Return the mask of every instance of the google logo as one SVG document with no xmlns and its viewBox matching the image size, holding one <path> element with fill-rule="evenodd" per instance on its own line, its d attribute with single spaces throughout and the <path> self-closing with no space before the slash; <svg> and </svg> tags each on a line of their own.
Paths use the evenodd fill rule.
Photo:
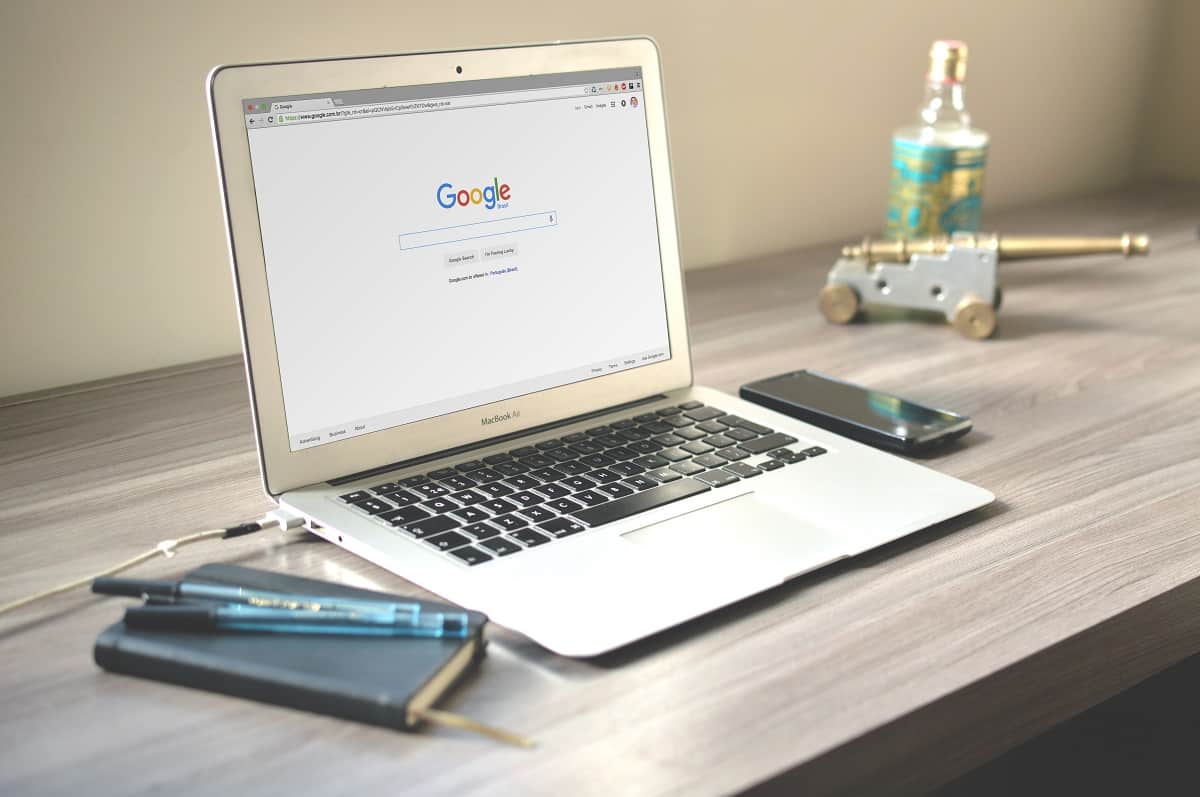
<svg viewBox="0 0 1200 797">
<path fill-rule="evenodd" d="M 498 178 L 493 178 L 493 183 L 482 188 L 461 189 L 456 191 L 451 183 L 446 182 L 439 185 L 436 194 L 438 203 L 442 208 L 451 209 L 456 205 L 465 207 L 471 204 L 477 205 L 482 204 L 488 209 L 494 209 L 499 201 L 508 201 L 511 196 L 511 190 L 509 185 L 499 183 Z"/>
</svg>

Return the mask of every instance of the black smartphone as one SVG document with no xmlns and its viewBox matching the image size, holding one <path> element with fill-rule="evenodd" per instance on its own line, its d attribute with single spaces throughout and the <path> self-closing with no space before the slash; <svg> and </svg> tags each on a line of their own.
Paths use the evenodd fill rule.
<svg viewBox="0 0 1200 797">
<path fill-rule="evenodd" d="M 959 414 L 918 404 L 894 395 L 866 388 L 811 371 L 803 370 L 775 376 L 743 385 L 739 391 L 742 398 L 839 434 L 872 445 L 910 454 L 924 453 L 966 434 L 973 427 L 970 418 Z"/>
</svg>

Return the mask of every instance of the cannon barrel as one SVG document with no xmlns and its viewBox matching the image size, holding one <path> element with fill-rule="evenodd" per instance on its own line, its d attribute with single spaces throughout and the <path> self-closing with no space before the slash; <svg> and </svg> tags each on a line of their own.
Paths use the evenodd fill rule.
<svg viewBox="0 0 1200 797">
<path fill-rule="evenodd" d="M 953 235 L 910 240 L 874 240 L 867 238 L 857 245 L 849 245 L 843 248 L 842 255 L 849 258 L 864 258 L 869 262 L 907 262 L 912 255 L 921 254 L 933 255 L 945 254 L 949 247 L 986 249 L 996 252 L 999 260 L 1009 260 L 1114 253 L 1119 253 L 1127 256 L 1148 254 L 1150 246 L 1149 235 L 1125 233 L 1119 236 L 1002 236 L 998 234 L 957 233 Z"/>
</svg>

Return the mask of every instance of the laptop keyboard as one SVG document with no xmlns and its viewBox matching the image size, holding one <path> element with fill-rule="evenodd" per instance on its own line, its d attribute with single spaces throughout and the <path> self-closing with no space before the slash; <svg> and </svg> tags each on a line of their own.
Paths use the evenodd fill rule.
<svg viewBox="0 0 1200 797">
<path fill-rule="evenodd" d="M 479 565 L 665 505 L 827 453 L 820 446 L 804 446 L 794 437 L 693 400 L 545 441 L 341 495 L 338 499 L 386 525 L 418 539 L 469 566 Z"/>
</svg>

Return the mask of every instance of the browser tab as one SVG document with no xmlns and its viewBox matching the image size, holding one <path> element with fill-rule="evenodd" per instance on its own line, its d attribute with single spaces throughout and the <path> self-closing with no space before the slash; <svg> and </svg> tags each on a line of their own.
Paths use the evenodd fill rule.
<svg viewBox="0 0 1200 797">
<path fill-rule="evenodd" d="M 335 107 L 332 98 L 320 98 L 318 99 L 295 100 L 280 102 L 275 102 L 271 104 L 271 112 L 276 113 L 283 111 L 305 111 L 325 109 L 331 109 Z"/>
</svg>

